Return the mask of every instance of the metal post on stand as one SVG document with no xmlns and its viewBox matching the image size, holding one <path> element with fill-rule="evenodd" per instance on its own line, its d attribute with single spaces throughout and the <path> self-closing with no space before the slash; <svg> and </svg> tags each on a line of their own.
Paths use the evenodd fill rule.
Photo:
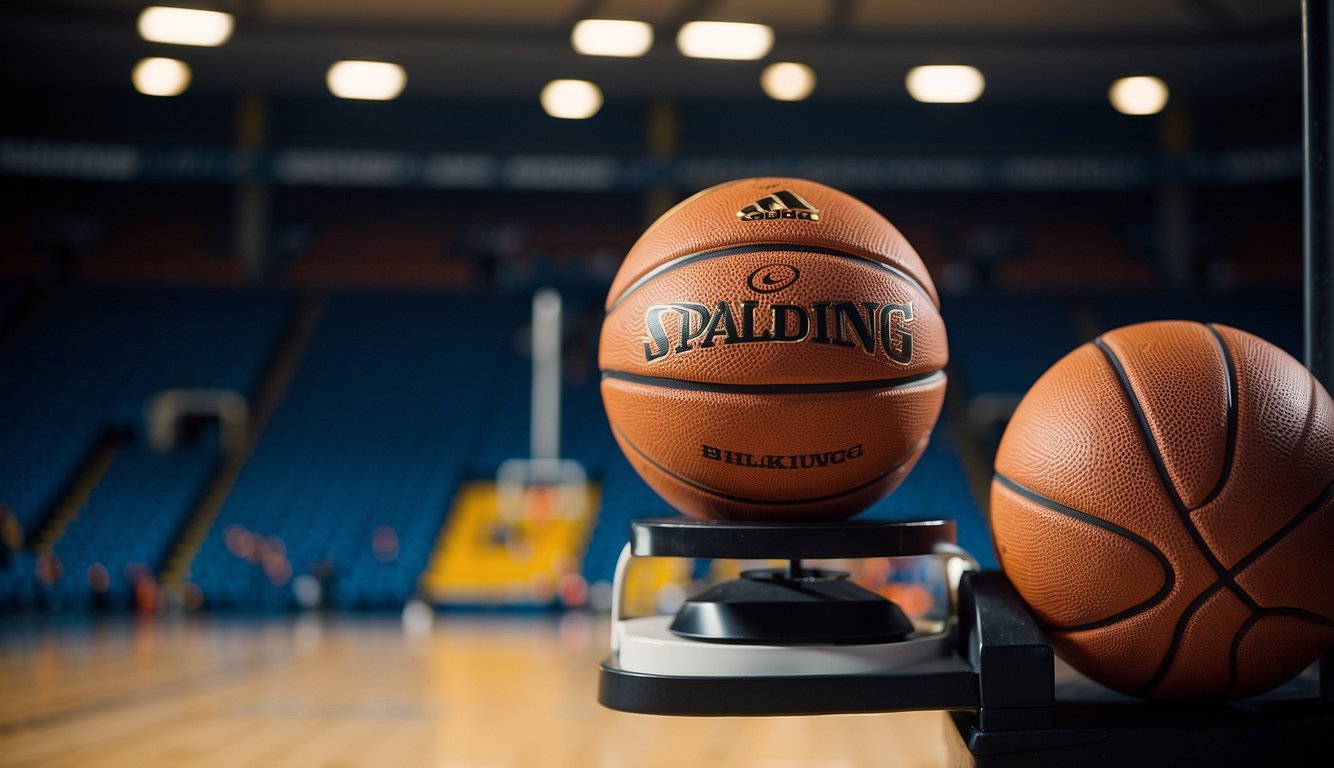
<svg viewBox="0 0 1334 768">
<path fill-rule="evenodd" d="M 1330 12 L 1330 0 L 1303 0 L 1304 170 L 1304 270 L 1305 362 L 1315 376 L 1328 389 L 1334 390 L 1334 188 L 1329 163 L 1334 158 L 1333 135 L 1330 124 L 1334 116 L 1334 99 L 1330 90 L 1334 84 L 1334 63 L 1331 59 L 1330 40 L 1334 33 L 1334 18 Z"/>
<path fill-rule="evenodd" d="M 1329 164 L 1334 155 L 1334 136 L 1330 124 L 1334 116 L 1334 101 L 1331 90 L 1334 79 L 1334 63 L 1331 59 L 1330 41 L 1334 34 L 1334 18 L 1330 12 L 1330 0 L 1302 0 L 1303 91 L 1304 209 L 1304 317 L 1305 361 L 1314 376 L 1328 389 L 1334 390 L 1334 187 Z M 1321 695 L 1328 701 L 1334 701 L 1334 650 L 1325 654 L 1320 663 Z"/>
</svg>

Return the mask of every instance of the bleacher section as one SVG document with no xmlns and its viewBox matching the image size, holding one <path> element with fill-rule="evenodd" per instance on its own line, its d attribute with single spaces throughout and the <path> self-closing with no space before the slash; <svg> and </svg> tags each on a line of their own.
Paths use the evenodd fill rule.
<svg viewBox="0 0 1334 768">
<path fill-rule="evenodd" d="M 141 444 L 144 402 L 151 394 L 171 387 L 209 387 L 253 393 L 287 320 L 289 301 L 279 294 L 244 292 L 79 289 L 70 293 L 0 358 L 0 497 L 32 541 L 100 441 L 109 433 L 132 433 L 127 446 L 65 532 L 75 538 L 55 541 L 57 559 L 69 555 L 62 579 L 38 589 L 32 552 L 18 552 L 0 582 L 0 603 L 87 605 L 90 594 L 86 574 L 89 563 L 101 562 L 107 569 L 116 600 L 124 596 L 127 582 L 122 564 L 139 563 L 154 572 L 188 514 L 216 459 L 216 448 L 202 443 L 178 455 L 154 456 Z"/>
<path fill-rule="evenodd" d="M 337 607 L 399 606 L 411 596 L 481 432 L 495 428 L 484 421 L 494 409 L 510 407 L 494 398 L 518 325 L 527 318 L 527 302 L 446 295 L 343 295 L 332 298 L 283 402 L 277 410 L 191 566 L 189 578 L 201 588 L 208 606 L 285 607 L 294 603 L 291 579 L 304 574 L 323 580 L 328 600 Z M 511 437 L 522 440 L 526 430 Z"/>
<path fill-rule="evenodd" d="M 319 234 L 309 252 L 290 266 L 287 276 L 294 284 L 306 286 L 326 286 L 348 285 L 408 288 L 429 286 L 438 289 L 457 289 L 468 286 L 475 280 L 476 266 L 473 261 L 447 252 L 448 232 L 444 226 L 407 226 L 388 229 L 342 224 L 328 226 Z"/>
<path fill-rule="evenodd" d="M 995 284 L 1005 290 L 1024 292 L 1097 288 L 1101 290 L 1130 290 L 1152 285 L 1154 278 L 1154 269 L 1151 263 L 1133 256 L 1115 231 L 1104 222 L 1094 221 L 1059 223 L 1050 221 L 1028 226 L 1026 249 L 996 266 Z"/>
<path fill-rule="evenodd" d="M 248 279 L 246 264 L 220 243 L 225 240 L 221 233 L 226 228 L 218 220 L 192 216 L 158 215 L 139 215 L 127 220 L 110 232 L 104 245 L 83 255 L 75 266 L 75 272 L 80 280 L 122 282 L 142 285 L 186 285 L 239 286 Z"/>
<path fill-rule="evenodd" d="M 288 300 L 275 294 L 198 291 L 111 290 L 83 289 L 66 296 L 37 327 L 22 336 L 0 358 L 0 456 L 0 496 L 29 534 L 34 533 L 100 437 L 108 431 L 134 431 L 142 427 L 144 401 L 155 392 L 174 387 L 208 387 L 253 392 L 286 319 Z"/>
<path fill-rule="evenodd" d="M 104 577 L 105 605 L 112 608 L 129 608 L 136 580 L 143 576 L 153 577 L 167 556 L 188 514 L 194 509 L 220 458 L 217 429 L 206 429 L 192 442 L 179 445 L 170 453 L 159 455 L 137 440 L 125 444 L 95 490 L 56 543 L 53 551 L 65 571 L 65 578 L 48 589 L 48 601 L 55 606 L 86 604 L 91 582 Z M 104 568 L 104 576 L 93 575 L 90 568 Z"/>
<path fill-rule="evenodd" d="M 1016 397 L 1022 395 L 1050 365 L 1083 341 L 1072 316 L 1067 300 L 1060 296 L 1024 294 L 991 294 L 983 295 L 947 297 L 942 310 L 948 335 L 951 361 L 959 379 L 951 385 L 960 386 L 973 398 L 983 395 Z"/>
</svg>

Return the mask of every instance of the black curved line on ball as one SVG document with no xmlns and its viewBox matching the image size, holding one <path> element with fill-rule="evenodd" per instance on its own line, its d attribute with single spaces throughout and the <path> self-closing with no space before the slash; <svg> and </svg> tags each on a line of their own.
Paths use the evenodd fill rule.
<svg viewBox="0 0 1334 768">
<path fill-rule="evenodd" d="M 1190 515 L 1191 511 L 1180 496 L 1167 469 L 1159 446 L 1154 437 L 1145 412 L 1122 363 L 1101 336 L 1092 342 L 1103 354 L 1115 373 L 1118 382 L 1139 426 L 1139 434 L 1159 477 L 1161 485 L 1198 550 L 1209 563 L 1219 577 L 1226 579 L 1237 596 L 1253 610 L 1257 607 L 1253 600 L 1240 586 L 1233 583 L 1224 566 L 1204 540 Z"/>
<path fill-rule="evenodd" d="M 1236 574 L 1244 570 L 1266 553 L 1280 541 L 1288 536 L 1300 525 L 1334 499 L 1334 479 L 1315 495 L 1316 496 L 1282 526 L 1241 559 L 1229 569 L 1229 573 Z"/>
<path fill-rule="evenodd" d="M 617 427 L 613 425 L 612 429 L 637 455 L 667 476 L 701 492 L 734 502 L 760 505 L 789 506 L 830 501 L 857 493 L 870 487 L 896 472 L 921 454 L 925 449 L 928 441 L 925 437 L 903 459 L 866 482 L 834 494 L 798 500 L 778 500 L 756 499 L 732 495 L 695 482 L 663 466 L 646 454 Z"/>
<path fill-rule="evenodd" d="M 1234 579 L 1205 541 L 1173 483 L 1158 445 L 1154 437 L 1145 412 L 1121 361 L 1101 336 L 1091 342 L 1101 351 L 1112 368 L 1128 405 L 1136 419 L 1140 438 L 1156 470 L 1162 487 L 1197 550 L 1214 571 L 1217 577 L 1216 581 L 1195 599 L 1179 619 L 1169 649 L 1154 673 L 1135 694 L 1144 697 L 1162 681 L 1175 661 L 1188 621 L 1199 607 L 1220 588 L 1225 586 L 1253 612 L 1259 608 L 1258 604 Z"/>
<path fill-rule="evenodd" d="M 1103 354 L 1114 373 L 1139 427 L 1140 436 L 1154 466 L 1164 489 L 1170 500 L 1190 529 L 1195 531 L 1188 518 L 1188 510 L 1172 481 L 1159 447 L 1154 437 L 1145 412 L 1121 361 L 1100 335 L 1092 342 Z M 1205 557 L 1212 557 L 1211 551 Z M 1202 539 L 1196 543 L 1203 545 Z M 1223 570 L 1220 563 L 1219 572 Z"/>
<path fill-rule="evenodd" d="M 1214 337 L 1218 344 L 1218 351 L 1222 353 L 1223 363 L 1227 368 L 1227 438 L 1223 452 L 1223 468 L 1218 477 L 1218 483 L 1205 499 L 1191 510 L 1207 508 L 1227 486 L 1227 482 L 1233 475 L 1233 456 L 1237 455 L 1237 401 L 1242 398 L 1237 379 L 1237 365 L 1233 360 L 1233 350 L 1212 322 L 1204 325 Z"/>
<path fill-rule="evenodd" d="M 1135 691 L 1135 695 L 1145 697 L 1161 683 L 1174 663 L 1176 655 L 1183 641 L 1185 630 L 1202 605 L 1223 589 L 1228 584 L 1220 577 L 1198 595 L 1187 605 L 1178 618 L 1169 647 L 1155 672 L 1140 688 Z"/>
<path fill-rule="evenodd" d="M 1010 490 L 1046 509 L 1093 525 L 1118 535 L 1138 545 L 1154 557 L 1163 571 L 1163 584 L 1156 593 L 1140 603 L 1099 620 L 1071 626 L 1057 626 L 1044 623 L 1047 628 L 1055 631 L 1068 632 L 1088 630 L 1109 626 L 1140 613 L 1161 602 L 1174 588 L 1176 580 L 1175 573 L 1166 555 L 1153 543 L 1133 532 L 1105 520 L 1062 504 L 1020 484 L 997 472 L 994 476 L 994 480 Z"/>
<path fill-rule="evenodd" d="M 862 255 L 829 247 L 789 243 L 759 243 L 692 253 L 677 257 L 657 266 L 634 281 L 617 298 L 607 310 L 606 315 L 610 315 L 633 293 L 647 283 L 666 273 L 691 264 L 715 258 L 754 253 L 789 252 L 819 254 L 852 260 L 887 272 L 905 281 L 925 298 L 938 310 L 938 305 L 918 280 L 902 270 L 884 262 Z"/>
<path fill-rule="evenodd" d="M 1238 658 L 1240 645 L 1253 626 L 1263 617 L 1259 613 L 1254 613 L 1243 622 L 1234 635 L 1229 652 L 1229 674 L 1227 683 L 1220 698 L 1227 699 L 1235 689 L 1238 681 Z"/>
<path fill-rule="evenodd" d="M 1234 693 L 1238 680 L 1238 657 L 1241 644 L 1254 625 L 1264 618 L 1275 616 L 1286 616 L 1310 622 L 1334 630 L 1334 621 L 1320 614 L 1302 609 L 1286 607 L 1267 608 L 1252 614 L 1242 625 L 1234 636 L 1230 649 L 1229 660 L 1229 676 L 1227 685 L 1221 697 L 1226 700 Z"/>
<path fill-rule="evenodd" d="M 1224 461 L 1217 484 L 1200 504 L 1190 510 L 1194 512 L 1207 506 L 1220 495 L 1231 475 L 1235 451 L 1237 435 L 1239 388 L 1238 375 L 1229 345 L 1212 322 L 1204 326 L 1212 335 L 1219 347 L 1220 352 L 1225 364 L 1227 376 L 1226 382 L 1227 428 Z"/>
<path fill-rule="evenodd" d="M 1215 594 L 1226 586 L 1232 588 L 1235 595 L 1240 588 L 1235 581 L 1235 576 L 1246 569 L 1299 526 L 1303 522 L 1321 509 L 1334 498 L 1334 481 L 1330 482 L 1321 492 L 1286 523 L 1224 573 L 1220 573 L 1218 578 L 1189 604 L 1178 619 L 1169 648 L 1156 672 L 1135 694 L 1144 697 L 1162 681 L 1173 664 L 1188 625 L 1200 607 Z M 1262 608 L 1252 601 L 1249 605 L 1254 615 L 1273 609 Z"/>
<path fill-rule="evenodd" d="M 804 394 L 906 389 L 919 385 L 946 379 L 943 369 L 901 378 L 864 381 L 809 384 L 731 384 L 691 381 L 665 377 L 650 376 L 608 369 L 601 374 L 603 379 L 677 390 L 749 395 L 768 394 Z"/>
</svg>

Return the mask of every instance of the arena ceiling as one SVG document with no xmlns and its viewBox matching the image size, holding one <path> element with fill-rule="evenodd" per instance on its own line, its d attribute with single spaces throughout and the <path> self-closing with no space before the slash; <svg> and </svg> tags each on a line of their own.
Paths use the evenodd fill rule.
<svg viewBox="0 0 1334 768">
<path fill-rule="evenodd" d="M 763 99 L 756 77 L 766 61 L 793 60 L 810 64 L 819 76 L 816 99 L 907 101 L 902 78 L 911 66 L 928 63 L 965 63 L 980 67 L 986 76 L 988 101 L 1102 100 L 1112 79 L 1133 73 L 1162 76 L 1179 96 L 1210 100 L 1296 94 L 1299 89 L 1299 3 L 1295 0 L 1005 0 L 667 0 L 235 0 L 211 5 L 237 14 L 236 32 L 226 45 L 215 50 L 153 44 L 139 39 L 133 23 L 143 0 L 12 0 L 0 7 L 0 40 L 13 63 L 0 76 L 8 87 L 126 87 L 132 63 L 146 55 L 175 55 L 190 62 L 198 90 L 325 94 L 324 73 L 334 59 L 357 58 L 397 61 L 408 70 L 407 98 L 532 98 L 551 77 L 582 77 L 599 83 L 609 99 Z M 686 59 L 675 50 L 674 35 L 683 22 L 698 19 L 757 21 L 773 25 L 777 42 L 765 62 L 729 62 Z M 572 52 L 568 34 L 575 20 L 590 18 L 635 18 L 653 23 L 657 40 L 647 56 L 637 59 L 590 58 Z"/>
</svg>

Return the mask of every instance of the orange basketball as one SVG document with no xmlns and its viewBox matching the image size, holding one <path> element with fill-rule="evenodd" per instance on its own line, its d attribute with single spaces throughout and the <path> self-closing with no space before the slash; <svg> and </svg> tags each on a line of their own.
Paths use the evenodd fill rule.
<svg viewBox="0 0 1334 768">
<path fill-rule="evenodd" d="M 1066 660 L 1092 678 L 1118 690 L 1150 698 L 1239 698 L 1266 691 L 1295 675 L 1334 643 L 1334 591 L 1328 589 L 1334 558 L 1334 408 L 1328 393 L 1295 359 L 1265 341 L 1230 327 L 1171 321 L 1128 325 L 1075 350 L 1046 372 L 1021 402 L 1001 441 L 991 493 L 991 521 L 1001 565 L 1046 629 L 1051 644 Z"/>
<path fill-rule="evenodd" d="M 652 225 L 631 250 L 609 290 L 601 339 L 602 395 L 614 436 L 636 470 L 667 502 L 688 515 L 712 519 L 794 520 L 841 519 L 857 513 L 896 487 L 921 455 L 943 400 L 947 346 L 936 291 L 918 255 L 893 226 L 865 204 L 828 186 L 796 179 L 766 178 L 733 181 L 703 191 L 676 206 Z"/>
</svg>

